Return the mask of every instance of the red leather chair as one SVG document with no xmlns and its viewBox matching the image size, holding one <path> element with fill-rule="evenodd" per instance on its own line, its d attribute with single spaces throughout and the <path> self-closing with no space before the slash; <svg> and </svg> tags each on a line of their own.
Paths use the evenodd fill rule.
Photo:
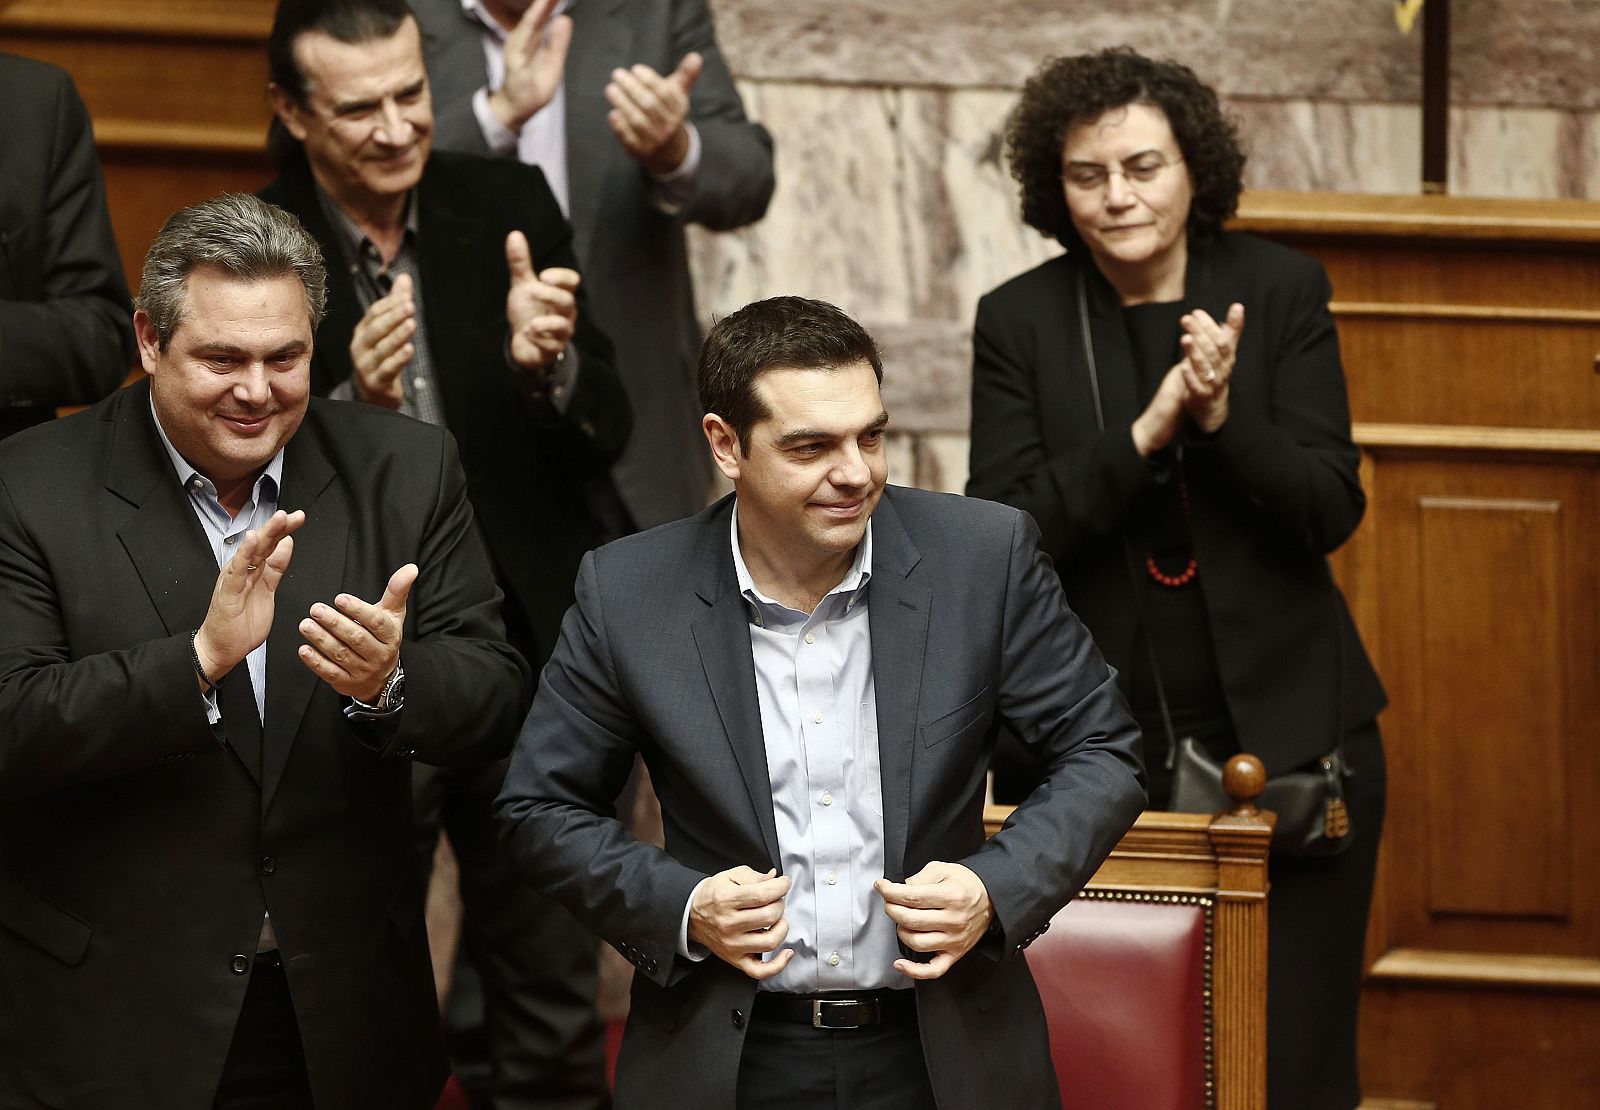
<svg viewBox="0 0 1600 1110">
<path fill-rule="evenodd" d="M 1149 812 L 1142 815 L 1078 898 L 1057 914 L 1048 930 L 1026 952 L 1045 1006 L 1064 1110 L 1265 1110 L 1266 863 L 1272 821 L 1252 804 L 1265 780 L 1259 763 L 1247 755 L 1227 776 L 1236 807 L 1218 816 Z M 1010 807 L 992 807 L 986 818 L 992 832 L 1001 825 Z"/>
</svg>

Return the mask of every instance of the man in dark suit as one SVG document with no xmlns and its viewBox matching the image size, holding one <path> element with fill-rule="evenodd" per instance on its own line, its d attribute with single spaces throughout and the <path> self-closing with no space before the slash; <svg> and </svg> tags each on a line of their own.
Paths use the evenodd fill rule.
<svg viewBox="0 0 1600 1110">
<path fill-rule="evenodd" d="M 282 174 L 260 194 L 298 216 L 322 246 L 330 271 L 328 313 L 312 368 L 313 390 L 403 412 L 450 429 L 459 441 L 470 496 L 507 600 L 504 613 L 511 641 L 537 673 L 553 646 L 582 554 L 623 531 L 626 516 L 607 475 L 629 432 L 629 405 L 575 269 L 570 229 L 538 169 L 511 162 L 432 151 L 433 118 L 418 28 L 403 0 L 283 0 L 269 42 L 273 102 L 280 125 L 296 143 Z M 606 1102 L 602 1026 L 596 1007 L 597 943 L 590 932 L 516 879 L 497 841 L 488 810 L 505 771 L 501 761 L 476 768 L 418 769 L 416 787 L 420 840 L 428 857 L 443 823 L 461 866 L 463 950 L 482 985 L 488 1076 L 463 1078 L 498 1106 L 593 1107 Z M 478 1046 L 453 1035 L 458 1061 L 484 1054 Z"/>
<path fill-rule="evenodd" d="M 617 1069 L 617 1106 L 710 1110 L 829 1105 L 882 1108 L 1059 1106 L 1041 1005 L 1021 952 L 1086 880 L 1136 816 L 1143 802 L 1137 733 L 1107 666 L 1070 610 L 1026 514 L 993 504 L 886 485 L 879 355 L 865 331 L 829 304 L 781 297 L 744 307 L 710 329 L 697 372 L 711 454 L 736 493 L 697 516 L 605 547 L 585 559 L 572 609 L 518 742 L 497 810 L 522 870 L 634 963 L 633 1003 Z M 1042 756 L 1047 780 L 987 844 L 981 821 L 987 759 L 1002 723 Z M 643 755 L 663 804 L 665 851 L 631 838 L 611 807 L 636 752 Z"/>
<path fill-rule="evenodd" d="M 147 380 L 71 417 L 0 444 L 0 983 L 0 1105 L 129 1109 L 431 1107 L 445 1077 L 410 819 L 410 761 L 480 761 L 497 755 L 528 699 L 529 673 L 503 637 L 496 589 L 449 436 L 412 420 L 308 397 L 314 326 L 322 312 L 324 276 L 318 247 L 289 216 L 250 197 L 228 196 L 177 213 L 160 232 L 146 261 L 135 327 Z"/>
<path fill-rule="evenodd" d="M 637 414 L 635 433 L 615 472 L 622 496 L 639 527 L 651 526 L 700 510 L 710 496 L 713 475 L 700 443 L 692 371 L 700 337 L 684 232 L 690 222 L 722 231 L 750 224 L 763 216 L 774 187 L 772 140 L 766 129 L 748 119 L 720 50 L 707 0 L 411 0 L 422 28 L 438 118 L 438 142 L 446 148 L 540 164 L 574 225 L 577 251 L 602 324 L 617 344 L 617 363 Z"/>
<path fill-rule="evenodd" d="M 56 406 L 93 403 L 117 387 L 134 364 L 131 304 L 111 228 L 88 115 L 67 73 L 51 65 L 0 53 L 0 100 L 7 108 L 0 122 L 0 347 L 0 438 L 54 416 Z"/>
</svg>

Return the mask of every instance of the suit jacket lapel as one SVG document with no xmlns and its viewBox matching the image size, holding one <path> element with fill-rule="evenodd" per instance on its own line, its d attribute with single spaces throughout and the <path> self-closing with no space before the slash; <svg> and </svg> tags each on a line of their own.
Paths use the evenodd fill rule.
<svg viewBox="0 0 1600 1110">
<path fill-rule="evenodd" d="M 487 368 L 473 365 L 470 354 L 483 346 L 454 338 L 468 328 L 495 327 L 503 334 L 506 329 L 503 300 L 486 296 L 485 281 L 489 273 L 505 273 L 504 243 L 487 237 L 480 221 L 439 183 L 430 164 L 418 186 L 416 196 L 419 229 L 418 264 L 424 279 L 420 294 L 432 362 L 445 406 L 447 426 L 458 430 L 473 427 L 475 415 L 459 402 L 468 375 L 485 373 Z"/>
<path fill-rule="evenodd" d="M 781 862 L 750 638 L 748 608 L 737 587 L 729 539 L 732 499 L 728 498 L 706 523 L 696 561 L 702 575 L 696 591 L 710 609 L 692 625 L 692 632 L 721 722 L 734 753 L 773 868 Z"/>
<path fill-rule="evenodd" d="M 903 881 L 911 801 L 912 766 L 917 748 L 917 719 L 932 595 L 926 586 L 907 579 L 920 558 L 887 493 L 873 515 L 873 563 L 868 595 L 884 821 L 884 868 L 891 881 Z"/>
<path fill-rule="evenodd" d="M 267 190 L 269 198 L 295 215 L 313 239 L 321 246 L 327 273 L 327 295 L 324 319 L 319 327 L 315 353 L 313 391 L 323 395 L 351 376 L 354 368 L 349 355 L 348 342 L 363 314 L 348 264 L 337 245 L 338 240 L 323 211 L 309 166 L 301 159 L 283 172 L 277 184 Z M 325 337 L 339 337 L 336 341 Z"/>
<path fill-rule="evenodd" d="M 624 0 L 584 0 L 573 7 L 574 32 L 565 67 L 566 138 L 568 154 L 569 218 L 574 228 L 576 255 L 587 264 L 593 240 L 599 235 L 598 218 L 609 170 L 625 157 L 606 120 L 610 107 L 603 94 L 611 71 L 632 55 L 632 30 L 622 10 Z"/>
<path fill-rule="evenodd" d="M 108 491 L 138 508 L 118 529 L 118 536 L 169 636 L 183 634 L 198 628 L 204 620 L 218 569 L 211 547 L 166 454 L 149 411 L 149 385 L 146 380 L 122 392 L 115 412 L 116 423 L 105 484 Z M 226 730 L 227 745 L 253 780 L 259 781 L 260 741 L 258 730 L 249 727 Z"/>
<path fill-rule="evenodd" d="M 321 680 L 298 659 L 297 650 L 303 639 L 297 627 L 316 600 L 331 604 L 344 579 L 348 524 L 344 508 L 332 497 L 324 498 L 336 472 L 318 437 L 314 414 L 310 415 L 286 448 L 280 506 L 287 511 L 305 509 L 307 520 L 296 535 L 291 565 L 278 586 L 273 626 L 267 645 L 266 691 L 262 765 L 262 809 L 264 815 L 281 780 L 309 700 Z"/>
</svg>

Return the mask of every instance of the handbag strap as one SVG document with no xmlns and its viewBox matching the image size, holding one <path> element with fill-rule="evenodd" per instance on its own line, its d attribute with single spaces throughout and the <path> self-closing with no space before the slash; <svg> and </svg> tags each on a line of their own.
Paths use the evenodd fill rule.
<svg viewBox="0 0 1600 1110">
<path fill-rule="evenodd" d="M 1133 554 L 1126 532 L 1119 528 L 1118 532 L 1123 554 L 1122 562 L 1129 575 L 1133 603 L 1139 623 L 1140 635 L 1147 652 L 1163 727 L 1168 741 L 1165 770 L 1174 769 L 1178 744 L 1164 688 L 1159 661 L 1143 601 L 1142 583 L 1136 570 Z M 1089 376 L 1098 432 L 1103 434 L 1106 429 L 1101 390 L 1092 338 L 1087 291 L 1087 281 L 1083 269 L 1079 267 L 1076 286 L 1077 307 L 1083 352 Z M 1181 465 L 1182 443 L 1176 447 Z"/>
</svg>

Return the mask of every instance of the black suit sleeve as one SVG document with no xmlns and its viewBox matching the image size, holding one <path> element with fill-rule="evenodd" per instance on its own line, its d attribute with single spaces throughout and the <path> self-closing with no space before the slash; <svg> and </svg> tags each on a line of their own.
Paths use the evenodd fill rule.
<svg viewBox="0 0 1600 1110">
<path fill-rule="evenodd" d="M 499 613 L 502 600 L 467 499 L 465 481 L 451 436 L 439 438 L 445 446 L 437 461 L 437 496 L 425 524 L 416 559 L 420 572 L 408 601 L 406 631 L 400 654 L 406 673 L 405 707 L 391 719 L 356 724 L 368 734 L 384 736 L 384 754 L 408 754 L 427 764 L 446 765 L 480 762 L 502 758 L 532 695 L 526 662 L 504 639 Z"/>
<path fill-rule="evenodd" d="M 52 68 L 30 64 L 0 86 L 10 92 L 2 150 L 9 197 L 0 238 L 0 409 L 91 403 L 110 393 L 126 377 L 135 357 L 129 296 L 109 218 L 88 115 L 68 76 Z M 18 59 L 0 59 L 0 75 L 10 74 Z"/>
<path fill-rule="evenodd" d="M 683 909 L 702 875 L 678 862 L 660 848 L 636 839 L 616 816 L 615 800 L 632 771 L 641 728 L 629 709 L 610 652 L 597 561 L 592 552 L 584 558 L 576 584 L 576 604 L 568 611 L 556 649 L 542 674 L 538 694 L 521 730 L 495 811 L 513 859 L 528 880 L 613 945 L 638 947 L 654 969 L 650 977 L 665 986 L 673 970 Z"/>
<path fill-rule="evenodd" d="M 1124 423 L 1084 437 L 1066 451 L 1048 455 L 1041 422 L 1045 418 L 1036 383 L 1042 366 L 1067 365 L 1071 351 L 1040 351 L 1024 306 L 992 294 L 980 300 L 973 336 L 972 426 L 968 494 L 1022 508 L 1038 523 L 1046 550 L 1059 556 L 1077 550 L 1088 540 L 1115 533 L 1133 502 L 1155 484 L 1158 472 L 1135 450 L 1130 427 Z"/>
<path fill-rule="evenodd" d="M 1364 513 L 1365 499 L 1359 480 L 1359 451 L 1352 442 L 1347 394 L 1335 324 L 1328 306 L 1332 288 L 1320 264 L 1297 256 L 1299 271 L 1276 280 L 1267 303 L 1270 307 L 1254 333 L 1248 304 L 1240 357 L 1249 343 L 1270 344 L 1270 407 L 1264 411 L 1237 404 L 1214 438 L 1191 445 L 1191 450 L 1216 452 L 1234 481 L 1222 485 L 1279 526 L 1292 541 L 1319 554 L 1335 550 L 1352 534 Z"/>
<path fill-rule="evenodd" d="M 1038 547 L 1038 532 L 1026 516 L 1018 515 L 1007 562 L 998 711 L 1022 743 L 1039 754 L 1045 771 L 1043 781 L 1020 805 L 1001 831 L 963 862 L 982 879 L 1004 936 L 1001 954 L 1015 951 L 1083 887 L 1145 805 L 1139 732 L 1116 685 L 1116 673 L 1104 661 L 1084 625 L 1068 608 L 1052 565 Z"/>
</svg>

